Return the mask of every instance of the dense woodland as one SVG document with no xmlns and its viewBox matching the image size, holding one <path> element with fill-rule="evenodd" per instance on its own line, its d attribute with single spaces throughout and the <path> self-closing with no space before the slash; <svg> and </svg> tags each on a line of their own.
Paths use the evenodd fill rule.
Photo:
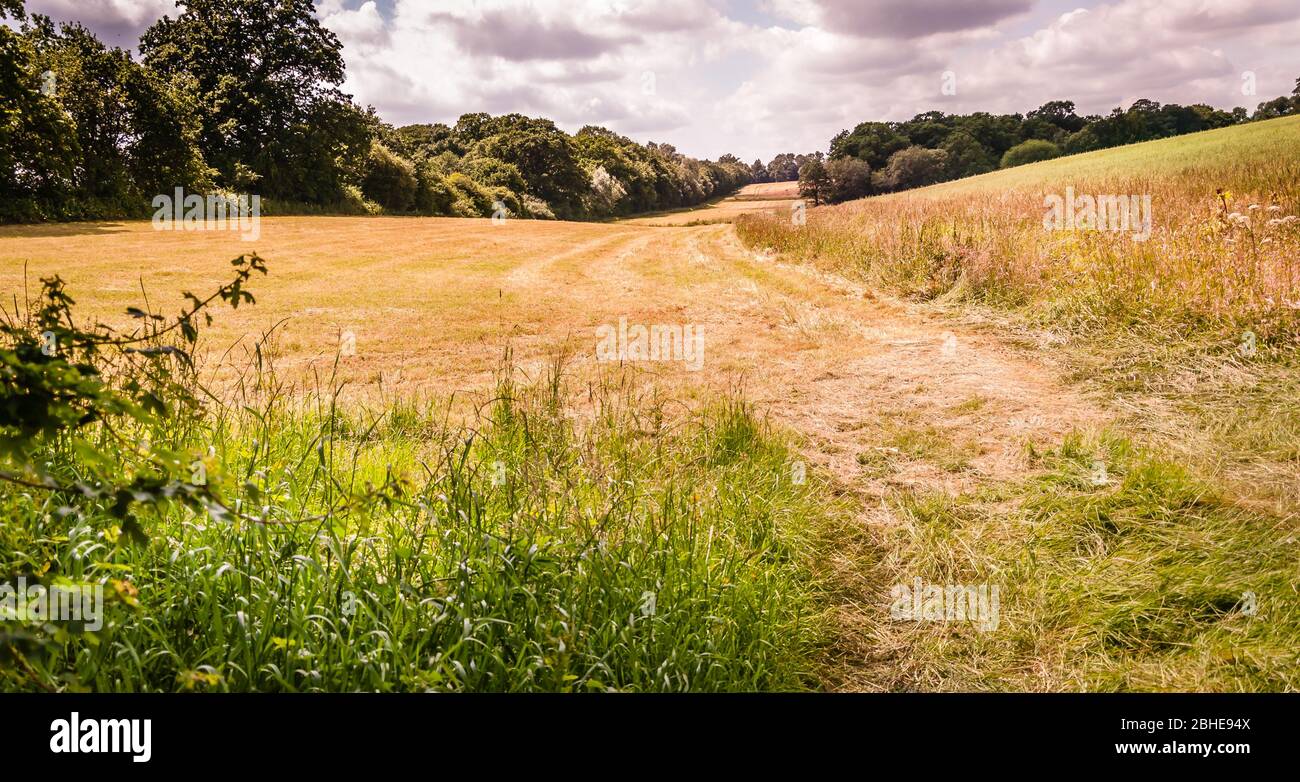
<svg viewBox="0 0 1300 782">
<path fill-rule="evenodd" d="M 546 119 L 466 113 L 455 125 L 390 126 L 341 91 L 345 68 L 340 41 L 316 19 L 312 0 L 180 0 L 181 14 L 159 20 L 140 39 L 138 60 L 125 50 L 106 46 L 81 24 L 56 25 L 44 16 L 24 14 L 20 0 L 0 0 L 0 12 L 21 23 L 14 29 L 0 26 L 0 192 L 0 221 L 89 219 L 148 215 L 152 196 L 182 187 L 191 192 L 257 193 L 270 212 L 399 213 L 468 216 L 510 215 L 545 218 L 597 218 L 689 206 L 726 193 L 750 181 L 750 167 L 729 155 L 715 162 L 690 159 L 666 144 L 639 144 L 603 128 L 588 127 L 571 136 Z"/>
</svg>

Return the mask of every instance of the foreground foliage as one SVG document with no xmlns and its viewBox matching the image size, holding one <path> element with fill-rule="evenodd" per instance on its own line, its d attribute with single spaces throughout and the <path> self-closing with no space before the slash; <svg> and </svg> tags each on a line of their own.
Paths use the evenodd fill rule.
<svg viewBox="0 0 1300 782">
<path fill-rule="evenodd" d="M 675 417 L 626 377 L 611 376 L 573 397 L 558 361 L 544 379 L 522 384 L 505 369 L 493 399 L 464 426 L 452 424 L 445 405 L 396 400 L 377 412 L 340 407 L 333 386 L 303 394 L 278 384 L 262 344 L 244 378 L 223 396 L 197 386 L 182 348 L 164 349 L 165 318 L 140 311 L 148 340 L 123 335 L 95 340 L 96 351 L 46 355 L 36 346 L 52 329 L 77 344 L 105 334 L 72 326 L 71 300 L 52 282 L 33 320 L 13 319 L 5 332 L 6 452 L 0 491 L 0 583 L 103 586 L 107 597 L 103 628 L 21 615 L 0 623 L 0 688 L 16 690 L 672 690 L 799 689 L 810 685 L 823 626 L 809 563 L 818 520 L 827 517 L 813 483 L 794 485 L 788 449 L 742 401 L 724 400 Z M 239 259 L 240 276 L 218 293 L 232 304 L 252 299 L 242 284 L 261 263 Z M 188 343 L 203 302 L 194 297 L 176 327 Z M 147 380 L 167 376 L 166 394 Z"/>
</svg>

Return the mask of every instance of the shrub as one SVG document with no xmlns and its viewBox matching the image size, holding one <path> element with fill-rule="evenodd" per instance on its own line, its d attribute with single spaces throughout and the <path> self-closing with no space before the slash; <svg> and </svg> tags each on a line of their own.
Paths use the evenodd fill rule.
<svg viewBox="0 0 1300 782">
<path fill-rule="evenodd" d="M 416 210 L 426 215 L 451 215 L 456 196 L 438 166 L 428 160 L 417 167 L 417 188 L 415 204 Z"/>
<path fill-rule="evenodd" d="M 864 197 L 871 192 L 871 167 L 864 161 L 854 158 L 845 157 L 830 160 L 824 165 L 830 182 L 827 200 L 833 203 Z"/>
<path fill-rule="evenodd" d="M 555 220 L 556 216 L 545 201 L 525 194 L 521 199 L 523 209 L 528 216 L 535 219 Z"/>
<path fill-rule="evenodd" d="M 524 192 L 528 185 L 516 165 L 490 157 L 476 156 L 467 159 L 461 163 L 459 170 L 481 185 L 491 188 L 500 187 L 515 192 Z"/>
<path fill-rule="evenodd" d="M 413 164 L 397 155 L 378 141 L 373 141 L 364 164 L 366 170 L 360 187 L 367 197 L 387 210 L 397 212 L 409 212 L 415 203 L 418 190 L 418 183 Z"/>
<path fill-rule="evenodd" d="M 383 209 L 379 204 L 366 198 L 359 186 L 348 184 L 342 187 L 342 200 L 339 206 L 340 211 L 345 214 L 360 215 L 377 215 L 382 213 Z"/>
<path fill-rule="evenodd" d="M 446 183 L 453 196 L 452 215 L 464 217 L 473 217 L 490 216 L 493 211 L 493 194 L 487 189 L 463 173 L 458 172 L 452 174 L 446 178 Z"/>
<path fill-rule="evenodd" d="M 1062 154 L 1060 147 L 1049 141 L 1037 139 L 1032 139 L 1021 143 L 1010 149 L 1004 154 L 1000 164 L 1003 169 L 1051 159 L 1058 157 Z"/>
<path fill-rule="evenodd" d="M 890 157 L 885 169 L 877 174 L 873 181 L 879 189 L 898 190 L 922 187 L 944 180 L 947 154 L 944 150 L 932 150 L 917 146 L 912 146 L 895 153 Z"/>
</svg>

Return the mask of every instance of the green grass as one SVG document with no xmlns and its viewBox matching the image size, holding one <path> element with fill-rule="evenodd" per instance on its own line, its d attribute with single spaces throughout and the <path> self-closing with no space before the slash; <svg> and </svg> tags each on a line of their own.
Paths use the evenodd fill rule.
<svg viewBox="0 0 1300 782">
<path fill-rule="evenodd" d="M 1070 181 L 1085 182 L 1138 175 L 1155 178 L 1178 177 L 1201 177 L 1212 193 L 1225 162 L 1245 169 L 1264 168 L 1276 163 L 1279 156 L 1294 155 L 1300 147 L 1300 116 L 1291 116 L 1062 157 L 935 185 L 930 187 L 881 197 L 885 199 L 940 198 L 956 195 L 1049 187 Z M 1268 176 L 1266 171 L 1256 171 L 1257 176 Z"/>
<path fill-rule="evenodd" d="M 277 397 L 221 406 L 199 421 L 149 435 L 211 447 L 210 477 L 267 524 L 215 521 L 174 508 L 147 517 L 148 543 L 131 543 L 104 514 L 60 512 L 66 499 L 0 488 L 0 565 L 5 579 L 69 580 L 108 584 L 107 625 L 98 633 L 71 633 L 35 623 L 5 623 L 0 688 L 8 690 L 217 691 L 677 691 L 800 690 L 814 686 L 828 627 L 813 564 L 819 529 L 833 512 L 815 478 L 794 486 L 787 443 L 737 398 L 724 398 L 675 419 L 655 397 L 641 397 L 617 377 L 596 385 L 591 410 L 578 410 L 558 366 L 546 382 L 522 387 L 505 374 L 482 418 L 463 428 L 448 424 L 445 405 L 401 402 L 373 414 L 337 408 L 329 393 L 291 404 Z M 382 485 L 389 475 L 403 480 L 403 496 L 314 517 L 369 484 Z"/>
</svg>

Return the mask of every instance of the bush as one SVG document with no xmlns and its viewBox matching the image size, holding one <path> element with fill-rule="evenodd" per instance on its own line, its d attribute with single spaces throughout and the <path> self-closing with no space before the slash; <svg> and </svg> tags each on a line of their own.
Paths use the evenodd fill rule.
<svg viewBox="0 0 1300 782">
<path fill-rule="evenodd" d="M 452 214 L 461 217 L 475 217 L 490 216 L 493 211 L 493 194 L 487 189 L 463 173 L 457 172 L 447 177 L 446 182 L 453 197 Z"/>
<path fill-rule="evenodd" d="M 945 176 L 947 153 L 943 150 L 932 150 L 917 146 L 912 146 L 895 153 L 891 156 L 884 170 L 878 173 L 874 180 L 877 187 L 884 190 L 900 190 L 926 186 L 943 180 Z"/>
<path fill-rule="evenodd" d="M 366 196 L 387 210 L 397 212 L 408 212 L 414 206 L 418 190 L 418 184 L 413 163 L 402 158 L 378 141 L 373 141 L 364 164 L 365 170 L 361 185 L 362 190 Z"/>
<path fill-rule="evenodd" d="M 830 186 L 827 200 L 833 203 L 860 198 L 870 194 L 872 177 L 869 164 L 856 158 L 845 157 L 831 160 L 824 165 L 830 181 Z"/>
<path fill-rule="evenodd" d="M 427 215 L 447 215 L 452 213 L 452 207 L 456 197 L 439 167 L 429 161 L 425 161 L 417 169 L 417 189 L 415 205 L 416 210 Z"/>
<path fill-rule="evenodd" d="M 536 219 L 556 220 L 556 216 L 545 201 L 525 194 L 521 198 L 522 206 L 527 216 Z"/>
<path fill-rule="evenodd" d="M 504 207 L 506 211 L 506 217 L 517 218 L 526 216 L 520 199 L 515 193 L 504 187 L 496 187 L 491 190 L 493 201 L 491 215 L 495 217 L 499 208 Z"/>
<path fill-rule="evenodd" d="M 513 164 L 504 162 L 495 158 L 476 156 L 462 162 L 459 170 L 480 184 L 491 188 L 500 187 L 515 192 L 524 192 L 527 186 L 524 178 L 517 167 Z"/>
<path fill-rule="evenodd" d="M 340 211 L 345 214 L 356 215 L 367 215 L 371 216 L 380 214 L 384 211 L 379 204 L 366 198 L 361 189 L 355 185 L 348 184 L 342 187 L 342 200 L 339 206 Z"/>
<path fill-rule="evenodd" d="M 1006 152 L 1001 161 L 1001 168 L 1008 168 L 1051 159 L 1061 156 L 1062 152 L 1059 146 L 1051 142 L 1037 139 L 1031 139 L 1013 147 Z"/>
</svg>

